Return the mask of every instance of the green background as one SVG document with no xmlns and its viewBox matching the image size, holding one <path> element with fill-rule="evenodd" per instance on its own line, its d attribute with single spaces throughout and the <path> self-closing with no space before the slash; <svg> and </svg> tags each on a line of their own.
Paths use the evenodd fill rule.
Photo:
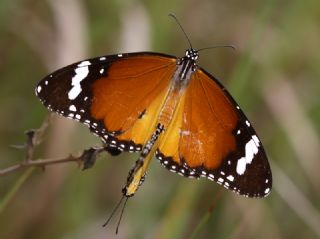
<svg viewBox="0 0 320 239">
<path fill-rule="evenodd" d="M 20 171 L 0 177 L 0 238 L 145 238 L 320 238 L 320 109 L 320 0 L 277 0 L 255 1 L 189 0 L 133 1 L 97 0 L 93 1 L 63 0 L 38 1 L 34 0 L 0 0 L 0 167 L 4 168 L 22 162 L 25 153 L 8 146 L 23 143 L 25 130 L 39 127 L 47 115 L 47 111 L 34 95 L 34 88 L 37 82 L 50 72 L 68 64 L 85 58 L 116 53 L 147 50 L 181 56 L 189 45 L 175 22 L 166 15 L 172 11 L 177 15 L 195 48 L 224 44 L 235 44 L 237 51 L 223 48 L 200 52 L 199 64 L 222 81 L 237 101 L 254 125 L 265 147 L 273 171 L 274 185 L 271 195 L 264 199 L 249 199 L 236 195 L 205 179 L 193 180 L 182 177 L 165 170 L 155 159 L 148 172 L 146 181 L 133 198 L 129 200 L 117 237 L 115 231 L 118 215 L 114 217 L 106 229 L 101 227 L 118 201 L 129 170 L 138 156 L 133 154 L 124 154 L 115 158 L 105 154 L 101 156 L 92 169 L 83 171 L 74 163 Z M 94 145 L 99 145 L 99 140 L 88 132 L 86 127 L 74 122 L 56 117 L 42 143 L 36 150 L 36 158 L 63 157 Z"/>
</svg>

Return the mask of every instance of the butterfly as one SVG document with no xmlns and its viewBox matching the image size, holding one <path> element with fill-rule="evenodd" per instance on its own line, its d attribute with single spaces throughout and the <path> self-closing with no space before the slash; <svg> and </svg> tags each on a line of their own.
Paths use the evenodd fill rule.
<svg viewBox="0 0 320 239">
<path fill-rule="evenodd" d="M 81 61 L 62 68 L 49 75 L 39 82 L 35 89 L 36 94 L 44 105 L 50 110 L 63 116 L 80 122 L 88 126 L 91 131 L 100 137 L 109 152 L 115 156 L 123 151 L 139 153 L 138 159 L 128 175 L 126 184 L 122 191 L 124 197 L 130 197 L 134 195 L 143 181 L 148 167 L 154 156 L 166 169 L 183 176 L 191 178 L 205 177 L 241 195 L 249 197 L 265 197 L 270 193 L 272 185 L 272 175 L 265 151 L 253 127 L 236 102 L 220 82 L 213 76 L 205 70 L 196 64 L 200 53 L 193 48 L 189 40 L 190 48 L 186 51 L 184 56 L 179 58 L 161 53 L 143 52 L 108 55 Z"/>
</svg>

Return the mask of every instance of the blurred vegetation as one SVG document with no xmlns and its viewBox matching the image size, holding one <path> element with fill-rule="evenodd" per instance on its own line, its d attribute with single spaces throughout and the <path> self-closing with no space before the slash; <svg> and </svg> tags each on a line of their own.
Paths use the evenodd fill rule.
<svg viewBox="0 0 320 239">
<path fill-rule="evenodd" d="M 176 14 L 190 37 L 195 48 L 221 44 L 235 44 L 238 50 L 234 52 L 224 48 L 201 52 L 199 64 L 221 80 L 229 89 L 255 126 L 270 158 L 274 179 L 274 188 L 270 196 L 264 199 L 247 199 L 234 194 L 207 180 L 192 180 L 181 177 L 166 170 L 157 162 L 152 163 L 145 182 L 134 198 L 129 200 L 117 238 L 320 238 L 320 232 L 320 138 L 320 47 L 320 2 L 316 0 L 299 1 L 295 0 L 239 1 L 197 0 L 128 1 L 104 0 L 49 0 L 45 1 L 27 0 L 16 1 L 1 0 L 0 8 L 0 167 L 5 168 L 23 160 L 24 152 L 8 147 L 25 141 L 24 130 L 39 127 L 46 116 L 47 111 L 34 95 L 34 86 L 46 74 L 69 63 L 89 57 L 132 51 L 149 50 L 182 56 L 188 46 L 186 40 L 174 22 L 166 15 L 172 11 Z M 125 154 L 115 157 L 103 154 L 92 169 L 83 171 L 75 164 L 58 165 L 45 168 L 21 171 L 0 178 L 0 238 L 92 238 L 115 238 L 117 215 L 105 229 L 101 227 L 118 201 L 129 170 L 137 155 Z M 98 144 L 99 140 L 90 134 L 85 126 L 57 117 L 43 143 L 37 150 L 36 156 L 42 158 L 64 156 Z"/>
</svg>

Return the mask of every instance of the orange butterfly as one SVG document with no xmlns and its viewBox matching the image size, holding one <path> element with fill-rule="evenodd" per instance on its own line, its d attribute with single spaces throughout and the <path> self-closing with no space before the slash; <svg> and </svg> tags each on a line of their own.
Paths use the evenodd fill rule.
<svg viewBox="0 0 320 239">
<path fill-rule="evenodd" d="M 104 56 L 86 60 L 64 67 L 44 78 L 36 87 L 36 94 L 47 108 L 61 115 L 81 122 L 89 127 L 91 131 L 99 136 L 113 155 L 122 151 L 139 152 L 139 157 L 135 165 L 129 173 L 123 192 L 124 197 L 133 196 L 144 179 L 145 174 L 154 155 L 164 167 L 171 171 L 187 177 L 194 178 L 205 177 L 239 194 L 251 197 L 263 197 L 269 194 L 272 186 L 272 179 L 270 167 L 263 147 L 251 124 L 232 97 L 217 79 L 196 64 L 199 52 L 191 47 L 186 52 L 184 57 L 178 58 L 164 54 L 148 52 L 129 53 Z"/>
</svg>

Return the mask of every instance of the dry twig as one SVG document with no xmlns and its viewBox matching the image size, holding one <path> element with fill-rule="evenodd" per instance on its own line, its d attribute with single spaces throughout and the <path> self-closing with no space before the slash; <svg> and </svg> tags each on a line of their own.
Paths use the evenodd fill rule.
<svg viewBox="0 0 320 239">
<path fill-rule="evenodd" d="M 94 165 L 96 157 L 101 152 L 105 151 L 105 147 L 92 147 L 88 149 L 83 151 L 80 156 L 76 156 L 70 155 L 66 157 L 59 158 L 43 159 L 39 159 L 35 160 L 33 159 L 34 151 L 37 145 L 39 145 L 42 141 L 43 136 L 49 124 L 50 120 L 50 115 L 43 123 L 40 128 L 26 131 L 27 139 L 25 144 L 21 145 L 13 145 L 12 148 L 23 149 L 26 151 L 25 159 L 20 163 L 0 170 L 0 177 L 14 172 L 23 169 L 31 167 L 40 167 L 45 168 L 45 166 L 55 164 L 70 162 L 76 162 L 80 165 L 83 165 L 83 170 L 90 168 Z"/>
</svg>

